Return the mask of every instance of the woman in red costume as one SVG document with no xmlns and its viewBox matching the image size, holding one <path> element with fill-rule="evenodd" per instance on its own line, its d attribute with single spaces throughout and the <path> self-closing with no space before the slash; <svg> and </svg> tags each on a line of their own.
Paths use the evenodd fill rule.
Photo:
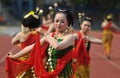
<svg viewBox="0 0 120 78">
<path fill-rule="evenodd" d="M 51 10 L 50 13 L 47 14 L 47 16 L 42 16 L 42 23 L 38 29 L 36 30 L 39 31 L 41 33 L 41 37 L 42 37 L 42 33 L 47 33 L 45 34 L 50 33 L 54 31 L 53 21 L 53 17 L 52 19 L 53 13 L 51 16 Z M 53 9 L 53 11 L 54 11 L 54 10 Z"/>
<path fill-rule="evenodd" d="M 120 34 L 120 28 L 112 21 L 113 17 L 113 15 L 111 14 L 109 14 L 105 17 L 107 18 L 103 21 L 101 27 L 102 25 L 103 31 L 103 43 L 105 50 L 105 54 L 108 59 L 110 59 L 111 50 L 111 46 L 113 37 L 113 33 L 115 33 Z"/>
<path fill-rule="evenodd" d="M 30 45 L 34 43 L 35 43 L 35 42 L 37 38 L 38 35 L 39 37 L 39 33 L 34 30 L 39 27 L 40 23 L 40 21 L 39 14 L 36 13 L 40 10 L 37 10 L 38 8 L 37 9 L 36 7 L 36 12 L 32 11 L 26 12 L 22 19 L 22 26 L 21 27 L 22 31 L 18 33 L 13 37 L 12 42 L 13 45 L 17 45 L 17 43 L 20 47 L 20 50 L 24 49 L 25 47 Z M 15 77 L 20 78 L 33 78 L 34 76 L 33 77 L 34 73 L 32 71 L 34 70 L 31 69 L 27 71 L 18 75 L 18 76 Z M 29 58 L 29 54 L 25 54 L 25 55 L 19 58 L 19 60 L 23 60 L 23 61 L 28 59 Z"/>
<path fill-rule="evenodd" d="M 102 40 L 98 39 L 97 38 L 90 35 L 91 28 L 93 23 L 92 24 L 92 19 L 88 17 L 86 17 L 84 13 L 80 13 L 78 14 L 79 20 L 79 25 L 81 29 L 82 30 L 78 31 L 79 36 L 83 38 L 84 40 L 84 44 L 88 54 L 89 54 L 90 49 L 91 45 L 91 43 L 98 44 L 102 44 Z M 74 78 L 90 78 L 90 72 L 89 63 L 84 65 L 85 64 L 77 63 L 77 70 L 75 71 Z M 75 59 L 74 61 L 76 61 Z"/>
<path fill-rule="evenodd" d="M 49 13 L 47 16 L 47 20 L 44 15 L 43 17 L 42 15 L 42 24 L 39 28 L 38 30 L 41 32 L 47 32 L 51 26 L 52 28 L 53 26 L 53 22 L 51 17 Z"/>
</svg>

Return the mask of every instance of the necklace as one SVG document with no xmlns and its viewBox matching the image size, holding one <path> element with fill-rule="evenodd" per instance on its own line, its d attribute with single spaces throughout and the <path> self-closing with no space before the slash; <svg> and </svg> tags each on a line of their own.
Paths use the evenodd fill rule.
<svg viewBox="0 0 120 78">
<path fill-rule="evenodd" d="M 87 48 L 88 44 L 88 40 L 85 40 L 85 45 Z"/>
<path fill-rule="evenodd" d="M 59 34 L 54 36 L 56 39 L 59 39 L 65 35 L 68 31 L 68 29 L 66 29 L 60 36 Z"/>
</svg>

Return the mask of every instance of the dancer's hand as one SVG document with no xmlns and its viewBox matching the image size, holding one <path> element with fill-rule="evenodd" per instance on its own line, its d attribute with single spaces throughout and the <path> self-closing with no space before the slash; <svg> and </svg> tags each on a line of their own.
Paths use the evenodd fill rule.
<svg viewBox="0 0 120 78">
<path fill-rule="evenodd" d="M 87 36 L 83 35 L 82 37 L 83 39 L 88 41 L 89 40 L 89 36 Z"/>
<path fill-rule="evenodd" d="M 45 32 L 46 31 L 42 28 L 40 27 L 35 30 L 41 34 L 44 34 Z"/>
<path fill-rule="evenodd" d="M 45 30 L 41 28 L 37 28 L 36 31 L 39 32 L 42 36 L 46 36 L 44 35 L 48 32 L 45 32 Z"/>
<path fill-rule="evenodd" d="M 16 59 L 15 55 L 14 55 L 10 52 L 8 52 L 8 57 L 15 59 Z"/>
</svg>

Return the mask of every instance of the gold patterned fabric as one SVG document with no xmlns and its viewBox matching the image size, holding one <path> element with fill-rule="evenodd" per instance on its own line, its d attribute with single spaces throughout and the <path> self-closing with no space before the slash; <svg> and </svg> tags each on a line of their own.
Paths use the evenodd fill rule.
<svg viewBox="0 0 120 78">
<path fill-rule="evenodd" d="M 35 78 L 36 76 L 34 72 L 34 68 L 32 66 L 32 68 L 24 72 L 17 75 L 16 78 Z"/>
<path fill-rule="evenodd" d="M 77 69 L 75 73 L 73 78 L 90 78 L 90 72 L 89 65 L 85 65 L 87 66 L 79 64 L 77 67 Z"/>
<path fill-rule="evenodd" d="M 103 31 L 103 44 L 105 48 L 105 54 L 108 55 L 110 54 L 110 51 L 112 40 L 113 37 L 112 30 L 107 30 L 109 31 Z"/>
</svg>

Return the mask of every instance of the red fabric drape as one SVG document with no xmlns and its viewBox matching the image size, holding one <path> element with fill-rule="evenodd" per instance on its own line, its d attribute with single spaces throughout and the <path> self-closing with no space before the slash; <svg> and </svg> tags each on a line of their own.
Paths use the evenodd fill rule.
<svg viewBox="0 0 120 78">
<path fill-rule="evenodd" d="M 46 56 L 45 52 L 49 44 L 47 43 L 43 46 L 41 48 L 40 43 L 38 38 L 37 42 L 36 42 L 34 47 L 30 54 L 30 59 L 29 57 L 28 61 L 23 61 L 12 59 L 8 57 L 6 59 L 6 70 L 8 73 L 8 78 L 15 78 L 16 75 L 20 73 L 29 69 L 30 68 L 32 67 L 30 66 L 34 66 L 36 75 L 40 78 L 56 78 L 56 77 L 62 70 L 67 62 L 69 62 L 70 59 L 71 61 L 72 55 L 73 50 L 72 50 L 65 55 L 60 59 L 57 61 L 57 65 L 55 70 L 54 71 L 50 73 L 45 70 L 44 65 L 42 61 L 45 56 Z"/>
<path fill-rule="evenodd" d="M 84 38 L 83 40 L 82 35 L 79 31 L 78 33 L 79 39 L 76 45 L 75 52 L 75 56 L 79 62 L 79 63 L 84 65 L 88 65 L 90 61 L 90 57 L 84 44 Z"/>
<path fill-rule="evenodd" d="M 63 69 L 66 63 L 68 63 L 72 58 L 73 57 L 77 58 L 78 59 L 78 63 L 79 62 L 82 64 L 88 64 L 89 62 L 89 56 L 87 56 L 86 51 L 82 37 L 80 40 L 79 40 L 75 49 L 74 51 L 73 49 L 66 54 L 61 58 L 57 60 L 57 64 L 56 69 L 52 72 L 47 72 L 44 67 L 43 60 L 46 56 L 46 50 L 49 44 L 47 43 L 43 46 L 42 47 L 40 46 L 39 37 L 37 41 L 38 42 L 36 42 L 34 47 L 30 54 L 30 56 L 28 60 L 26 61 L 21 61 L 9 58 L 8 56 L 6 59 L 6 70 L 8 73 L 8 78 L 15 78 L 16 75 L 22 72 L 27 70 L 33 66 L 34 66 L 36 75 L 39 77 L 37 78 L 56 78 L 56 77 Z"/>
<path fill-rule="evenodd" d="M 87 52 L 86 48 L 84 44 L 84 39 L 81 38 L 77 44 L 77 46 L 76 46 L 74 55 L 76 56 L 73 56 L 77 59 L 80 64 L 87 65 L 89 64 L 90 60 L 89 54 Z"/>
<path fill-rule="evenodd" d="M 35 64 L 33 65 L 37 65 L 35 67 L 35 71 L 38 77 L 45 78 L 56 78 L 57 75 L 61 72 L 65 65 L 65 64 L 71 60 L 73 50 L 72 50 L 69 52 L 61 58 L 58 60 L 57 59 L 57 64 L 56 69 L 52 72 L 51 73 L 47 72 L 46 71 L 44 68 L 43 62 L 42 64 L 41 61 L 42 63 L 42 58 L 45 58 L 43 57 L 42 56 L 45 56 L 43 55 L 47 52 L 43 51 L 42 52 L 44 53 L 36 52 L 40 54 L 36 54 L 39 55 L 43 54 L 41 57 L 40 57 L 36 56 L 34 57 L 38 60 L 35 60 Z M 47 45 L 43 46 L 43 47 L 47 47 L 45 46 Z M 45 50 L 47 49 L 41 48 Z M 41 70 L 38 70 L 39 69 Z"/>
<path fill-rule="evenodd" d="M 82 35 L 79 31 L 78 33 L 79 39 L 80 40 L 76 41 L 76 46 L 73 53 L 73 59 L 77 59 L 77 63 L 75 62 L 73 62 L 73 66 L 74 72 L 76 69 L 76 64 L 78 63 L 84 65 L 88 65 L 90 62 L 90 57 L 88 53 L 84 44 L 84 38 L 83 40 Z"/>
<path fill-rule="evenodd" d="M 113 29 L 112 30 L 115 34 L 119 34 L 120 36 L 120 31 L 117 31 Z"/>
<path fill-rule="evenodd" d="M 23 72 L 29 69 L 34 65 L 34 60 L 35 54 L 34 50 L 35 51 L 37 45 L 35 43 L 35 45 L 32 51 L 31 51 L 29 59 L 27 61 L 23 61 L 15 59 L 14 59 L 7 57 L 6 60 L 6 65 L 5 69 L 8 74 L 8 78 L 15 78 L 18 74 Z"/>
<path fill-rule="evenodd" d="M 45 30 L 47 31 L 49 28 L 48 26 L 44 25 L 40 26 Z"/>
<path fill-rule="evenodd" d="M 120 36 L 120 32 L 117 32 L 113 30 L 113 31 L 115 34 L 119 34 Z"/>
<path fill-rule="evenodd" d="M 6 60 L 6 66 L 5 70 L 6 70 L 8 74 L 8 78 L 14 78 L 20 73 L 25 71 L 29 69 L 33 66 L 34 62 L 34 59 L 31 58 L 34 57 L 34 55 L 32 52 L 31 55 L 33 57 L 30 57 L 28 61 L 22 61 L 14 59 L 7 57 Z"/>
</svg>

